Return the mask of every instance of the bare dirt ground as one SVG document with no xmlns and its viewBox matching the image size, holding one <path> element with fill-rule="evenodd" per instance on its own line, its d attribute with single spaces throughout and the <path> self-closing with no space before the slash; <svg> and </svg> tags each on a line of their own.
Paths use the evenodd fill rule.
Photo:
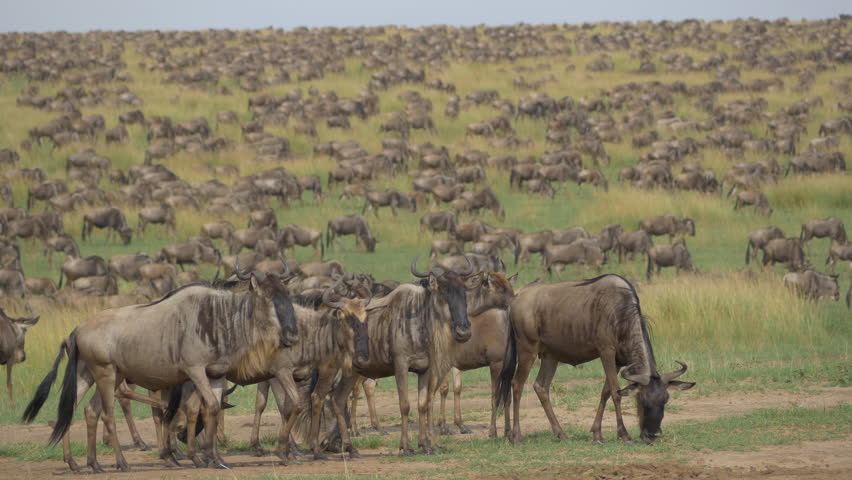
<svg viewBox="0 0 852 480">
<path fill-rule="evenodd" d="M 565 466 L 526 472 L 525 477 L 616 479 L 686 478 L 719 479 L 726 478 L 811 478 L 852 479 L 852 437 L 841 441 L 807 442 L 799 445 L 766 447 L 753 452 L 716 452 L 690 457 L 686 463 L 643 463 L 615 466 L 592 464 L 586 467 Z M 434 470 L 437 464 L 424 456 L 423 461 L 385 462 L 396 453 L 396 446 L 372 450 L 361 449 L 363 458 L 352 461 L 335 454 L 326 461 L 304 461 L 299 465 L 277 466 L 275 457 L 255 457 L 244 454 L 229 454 L 224 456 L 234 469 L 227 471 L 187 468 L 177 469 L 165 468 L 153 453 L 129 448 L 124 451 L 133 471 L 129 473 L 108 472 L 108 478 L 243 478 L 274 474 L 302 476 L 323 475 L 365 475 L 385 477 L 419 477 L 423 471 Z M 760 409 L 795 407 L 828 408 L 852 402 L 852 388 L 814 388 L 806 392 L 731 393 L 703 397 L 688 392 L 673 402 L 679 407 L 665 416 L 668 424 L 689 421 L 710 421 L 720 417 L 746 414 Z M 26 462 L 10 458 L 0 458 L 0 479 L 23 479 L 67 477 L 73 476 L 62 461 Z M 481 420 L 467 422 L 473 437 L 487 437 L 487 423 L 490 400 L 478 390 L 469 388 L 463 401 L 465 412 L 479 412 Z M 49 435 L 50 427 L 45 424 L 27 426 L 13 425 L 0 426 L 0 444 L 27 442 L 43 443 Z M 521 407 L 521 424 L 525 434 L 550 428 L 535 395 L 525 395 Z M 232 441 L 248 441 L 252 417 L 248 415 L 235 415 L 226 417 L 226 431 Z M 563 425 L 585 426 L 591 423 L 594 408 L 590 403 L 572 411 L 557 408 L 557 414 Z M 395 393 L 379 392 L 377 403 L 379 417 L 399 416 Z M 264 414 L 261 435 L 266 436 L 278 431 L 278 412 Z M 154 431 L 151 421 L 144 420 L 139 423 L 141 435 L 153 443 Z M 85 427 L 81 421 L 72 425 L 72 440 L 85 442 Z M 362 402 L 358 412 L 358 421 L 362 429 L 369 424 L 366 406 Z M 399 429 L 397 423 L 383 425 L 390 433 L 390 445 L 395 445 Z M 605 418 L 605 435 L 613 433 L 615 421 L 610 412 Z M 124 443 L 130 439 L 124 423 L 118 423 L 119 434 Z M 111 456 L 100 456 L 101 463 L 106 469 L 112 462 Z M 635 418 L 628 408 L 626 421 L 629 427 L 635 423 Z M 452 471 L 451 462 L 442 461 L 440 467 Z M 502 433 L 502 419 L 498 419 L 498 428 Z M 78 458 L 78 463 L 84 463 L 86 458 Z M 411 425 L 416 430 L 416 420 Z"/>
</svg>

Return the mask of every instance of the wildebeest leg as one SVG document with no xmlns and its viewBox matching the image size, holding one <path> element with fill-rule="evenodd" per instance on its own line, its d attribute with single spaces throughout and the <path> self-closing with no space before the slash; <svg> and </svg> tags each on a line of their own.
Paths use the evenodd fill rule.
<svg viewBox="0 0 852 480">
<path fill-rule="evenodd" d="M 545 411 L 553 432 L 559 440 L 568 440 L 557 419 L 553 409 L 549 394 L 550 389 L 554 375 L 558 366 L 558 360 L 549 354 L 545 353 L 541 355 L 541 363 L 539 373 L 533 386 Z"/>
<path fill-rule="evenodd" d="M 293 372 L 288 369 L 284 369 L 278 372 L 275 379 L 269 380 L 281 414 L 282 424 L 279 434 L 278 443 L 276 450 L 276 454 L 286 466 L 290 460 L 290 434 L 301 409 L 301 404 L 298 389 L 293 378 Z"/>
<path fill-rule="evenodd" d="M 197 391 L 193 387 L 188 387 L 193 389 L 189 394 L 185 389 L 182 409 L 186 418 L 186 437 L 187 455 L 197 469 L 207 465 L 198 455 L 196 446 L 197 438 L 197 432 L 196 432 L 198 416 L 200 412 L 200 397 Z M 209 423 L 204 425 L 209 428 Z"/>
<path fill-rule="evenodd" d="M 494 362 L 489 365 L 491 377 L 491 419 L 489 429 L 489 438 L 496 439 L 497 435 L 496 421 L 497 419 L 497 386 L 500 372 L 502 368 L 502 362 Z M 459 378 L 458 387 L 459 404 L 460 404 L 461 386 L 461 378 Z M 505 428 L 508 432 L 508 421 Z M 455 374 L 455 368 L 453 373 Z"/>
<path fill-rule="evenodd" d="M 465 434 L 471 433 L 471 430 L 463 424 L 461 412 L 461 398 L 462 384 L 461 373 L 457 368 L 453 367 L 451 370 L 453 379 L 454 403 L 454 413 L 455 423 L 459 429 L 460 433 Z M 494 395 L 492 395 L 492 426 L 495 420 L 494 416 L 495 409 L 493 404 L 495 400 Z M 492 392 L 494 391 L 493 386 L 496 385 L 496 376 L 492 367 Z M 499 374 L 499 370 L 495 373 Z"/>
<path fill-rule="evenodd" d="M 341 434 L 342 451 L 348 451 L 351 458 L 361 458 L 360 454 L 352 443 L 344 414 L 344 410 L 338 402 L 333 400 L 338 397 L 343 399 L 348 398 L 352 389 L 352 379 L 353 375 L 344 375 L 334 388 L 339 391 L 336 396 L 333 393 L 331 403 L 333 412 L 336 418 L 338 425 L 338 429 Z M 345 402 L 342 404 L 345 406 Z"/>
<path fill-rule="evenodd" d="M 106 419 L 106 425 L 115 454 L 117 468 L 124 472 L 129 471 L 129 466 L 120 448 L 116 431 L 116 427 L 114 415 L 115 391 L 118 385 L 123 379 L 117 377 L 117 373 L 114 366 L 108 364 L 91 366 L 103 408 L 103 414 Z"/>
<path fill-rule="evenodd" d="M 15 407 L 13 392 L 12 373 L 12 369 L 14 365 L 14 361 L 9 361 L 6 366 L 6 381 L 7 391 L 9 398 L 9 404 L 12 409 L 16 408 Z"/>
<path fill-rule="evenodd" d="M 621 397 L 618 392 L 619 388 L 618 377 L 618 368 L 616 364 L 616 354 L 615 350 L 610 348 L 602 350 L 600 356 L 606 377 L 606 381 L 610 392 L 615 409 L 616 415 L 618 433 L 618 437 L 625 441 L 631 441 L 630 437 L 624 425 L 621 406 Z"/>
<path fill-rule="evenodd" d="M 441 383 L 440 392 L 441 397 L 440 402 L 440 417 L 438 421 L 438 425 L 439 429 L 441 435 L 449 435 L 450 433 L 446 420 L 445 412 L 446 406 L 446 401 L 449 389 L 448 384 L 448 379 L 446 376 Z"/>
<path fill-rule="evenodd" d="M 205 427 L 204 444 L 205 452 L 207 452 L 208 466 L 216 468 L 226 469 L 230 468 L 220 455 L 218 451 L 217 436 L 219 419 L 220 419 L 222 411 L 220 400 L 227 385 L 227 381 L 224 377 L 212 381 L 210 385 L 215 401 L 208 404 L 202 403 L 202 411 L 205 416 Z"/>
<path fill-rule="evenodd" d="M 418 434 L 418 441 L 419 447 L 423 450 L 425 454 L 432 455 L 435 453 L 431 445 L 429 418 L 429 411 L 431 404 L 429 401 L 432 394 L 429 383 L 430 383 L 432 376 L 429 372 L 418 375 L 418 425 L 419 429 Z M 437 379 L 434 381 L 437 383 Z"/>
<path fill-rule="evenodd" d="M 103 469 L 98 463 L 96 454 L 97 442 L 96 438 L 98 422 L 101 411 L 101 398 L 97 392 L 89 401 L 84 410 L 84 414 L 87 428 L 87 465 L 92 469 L 93 473 L 104 473 Z M 105 429 L 108 428 L 105 423 Z"/>
<path fill-rule="evenodd" d="M 188 368 L 186 374 L 190 379 L 201 399 L 202 411 L 204 418 L 204 427 L 207 432 L 215 432 L 219 409 L 220 407 L 219 399 L 221 395 L 221 390 L 216 394 L 203 366 Z M 220 459 L 216 450 L 215 434 L 205 435 L 203 449 L 208 461 L 213 462 L 219 461 L 219 465 L 211 465 L 220 468 L 228 468 Z M 214 381 L 217 389 L 221 389 L 221 378 Z M 188 429 L 194 421 L 188 418 Z"/>
<path fill-rule="evenodd" d="M 377 382 L 378 380 L 366 378 L 363 385 L 372 427 L 381 435 L 387 435 L 387 432 L 380 426 L 378 418 L 375 403 L 375 393 Z"/>
<path fill-rule="evenodd" d="M 164 408 L 152 406 L 152 418 L 154 422 L 158 446 L 159 456 L 168 466 L 177 467 L 181 466 L 178 460 L 187 458 L 177 449 L 177 443 L 167 425 L 163 425 Z M 159 397 L 162 403 L 167 403 L 168 399 L 168 390 L 160 391 L 149 391 L 149 398 L 154 399 Z"/>
<path fill-rule="evenodd" d="M 350 430 L 352 436 L 360 436 L 360 430 L 357 424 L 357 410 L 358 400 L 360 395 L 361 386 L 366 378 L 359 376 L 353 385 L 351 394 L 350 413 Z"/>
<path fill-rule="evenodd" d="M 400 413 L 401 428 L 400 445 L 400 454 L 405 455 L 409 455 L 414 453 L 409 442 L 409 414 L 410 408 L 408 396 L 407 382 L 408 372 L 408 365 L 403 362 L 397 361 L 395 367 L 395 377 L 397 385 Z"/>
<path fill-rule="evenodd" d="M 262 382 L 257 384 L 256 400 L 255 405 L 255 412 L 250 439 L 250 447 L 254 452 L 256 456 L 262 456 L 266 453 L 260 445 L 259 432 L 262 415 L 268 403 L 268 395 L 270 386 L 269 382 Z"/>
<path fill-rule="evenodd" d="M 90 371 L 81 365 L 77 369 L 77 397 L 75 400 L 75 407 L 81 402 L 93 384 L 93 379 Z M 80 468 L 73 459 L 71 448 L 70 434 L 70 430 L 63 435 L 63 458 L 73 472 L 80 472 Z M 96 430 L 97 420 L 95 420 L 95 427 L 92 431 L 93 439 L 96 434 Z"/>
<path fill-rule="evenodd" d="M 331 388 L 336 372 L 321 372 L 319 376 L 313 392 L 311 392 L 310 400 L 311 404 L 311 420 L 309 434 L 309 444 L 315 460 L 326 460 L 327 458 L 322 452 L 319 446 L 319 433 L 320 421 L 322 414 L 323 404 Z M 340 433 L 343 435 L 345 430 L 345 421 L 342 429 Z"/>
<path fill-rule="evenodd" d="M 604 442 L 601 432 L 601 425 L 606 403 L 610 396 L 609 383 L 605 380 L 602 390 L 600 400 L 593 425 L 590 431 L 593 433 L 593 442 L 601 444 Z"/>
<path fill-rule="evenodd" d="M 122 409 L 128 429 L 129 429 L 135 446 L 142 450 L 148 450 L 148 447 L 141 437 L 136 427 L 131 407 L 130 399 L 120 395 L 117 398 Z M 127 388 L 135 388 L 135 386 L 131 387 L 129 384 Z"/>
<path fill-rule="evenodd" d="M 512 444 L 518 444 L 523 442 L 523 436 L 520 429 L 519 417 L 520 401 L 525 383 L 536 358 L 535 352 L 530 344 L 525 348 L 524 339 L 519 339 L 518 346 L 518 363 L 516 372 L 512 382 L 513 420 L 513 427 Z"/>
</svg>

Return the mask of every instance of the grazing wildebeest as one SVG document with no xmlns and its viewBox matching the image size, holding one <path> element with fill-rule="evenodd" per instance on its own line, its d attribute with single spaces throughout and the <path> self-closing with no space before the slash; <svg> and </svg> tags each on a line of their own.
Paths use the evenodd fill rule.
<svg viewBox="0 0 852 480">
<path fill-rule="evenodd" d="M 0 365 L 5 365 L 6 373 L 6 386 L 11 409 L 15 407 L 13 392 L 12 377 L 12 371 L 15 364 L 22 363 L 26 360 L 25 345 L 25 336 L 28 329 L 35 325 L 38 321 L 40 317 L 28 318 L 20 318 L 16 319 L 9 316 L 0 308 Z"/>
<path fill-rule="evenodd" d="M 456 231 L 457 221 L 457 215 L 453 212 L 444 211 L 440 212 L 430 212 L 423 215 L 420 219 L 420 229 L 428 228 L 431 232 L 438 232 L 445 231 L 451 234 Z"/>
<path fill-rule="evenodd" d="M 62 288 L 63 282 L 63 277 L 67 277 L 69 283 L 79 278 L 94 276 L 100 276 L 109 275 L 110 271 L 108 264 L 101 256 L 90 256 L 85 258 L 76 258 L 68 257 L 60 269 L 60 276 L 58 284 L 59 288 Z"/>
<path fill-rule="evenodd" d="M 770 216 L 774 210 L 769 205 L 768 199 L 762 192 L 748 191 L 741 191 L 738 192 L 734 207 L 735 211 L 746 206 L 754 206 L 755 212 L 756 213 L 766 216 Z"/>
<path fill-rule="evenodd" d="M 773 226 L 769 226 L 754 231 L 749 234 L 746 252 L 745 263 L 749 265 L 750 259 L 756 260 L 758 250 L 763 250 L 769 241 L 774 239 L 785 238 L 784 232 L 779 227 Z"/>
<path fill-rule="evenodd" d="M 801 228 L 800 238 L 803 242 L 807 242 L 813 238 L 830 238 L 834 241 L 842 243 L 847 241 L 847 237 L 844 223 L 839 219 L 835 217 L 829 217 L 822 220 L 812 220 L 803 224 Z"/>
<path fill-rule="evenodd" d="M 602 267 L 605 260 L 603 252 L 596 244 L 588 242 L 581 238 L 567 245 L 557 244 L 550 244 L 546 245 L 542 254 L 545 268 L 549 275 L 552 275 L 552 268 L 555 264 L 559 273 L 565 265 L 569 264 L 578 263 L 586 266 L 593 265 L 599 272 Z"/>
<path fill-rule="evenodd" d="M 178 265 L 183 272 L 185 264 L 193 264 L 197 265 L 202 262 L 214 264 L 220 263 L 222 258 L 219 250 L 214 247 L 197 242 L 191 241 L 168 245 L 161 250 L 154 261 L 160 261 L 164 260 L 169 263 Z"/>
<path fill-rule="evenodd" d="M 319 254 L 321 259 L 324 255 L 324 250 L 325 246 L 322 240 L 322 232 L 317 230 L 312 229 L 299 226 L 294 224 L 291 224 L 279 230 L 279 246 L 283 249 L 291 249 L 295 250 L 295 246 L 310 246 L 314 248 L 316 254 Z"/>
<path fill-rule="evenodd" d="M 96 227 L 100 229 L 108 228 L 107 241 L 110 240 L 114 232 L 118 233 L 122 240 L 124 245 L 130 244 L 132 234 L 132 230 L 128 225 L 125 217 L 121 210 L 115 207 L 103 207 L 86 213 L 83 218 L 83 224 L 81 236 L 83 241 L 90 237 L 92 230 Z"/>
<path fill-rule="evenodd" d="M 75 258 L 80 258 L 80 253 L 79 248 L 71 235 L 65 233 L 60 235 L 47 238 L 45 241 L 45 246 L 44 253 L 48 258 L 49 265 L 52 269 L 52 258 L 54 252 L 60 252 L 68 256 Z"/>
<path fill-rule="evenodd" d="M 171 206 L 164 204 L 159 206 L 146 207 L 140 210 L 138 214 L 139 222 L 136 230 L 141 234 L 145 233 L 146 224 L 155 224 L 166 225 L 173 236 L 176 232 L 175 211 Z"/>
<path fill-rule="evenodd" d="M 419 445 L 428 455 L 433 453 L 434 425 L 432 421 L 432 402 L 439 383 L 449 371 L 452 363 L 451 354 L 454 342 L 463 343 L 471 337 L 470 324 L 467 314 L 467 299 L 465 281 L 473 272 L 470 264 L 467 271 L 457 272 L 436 266 L 426 273 L 417 272 L 415 258 L 411 266 L 411 273 L 422 280 L 416 284 L 403 284 L 381 299 L 373 299 L 367 307 L 370 348 L 370 358 L 367 366 L 354 366 L 354 372 L 344 376 L 341 382 L 353 386 L 358 375 L 375 379 L 392 375 L 396 378 L 402 426 L 400 452 L 404 454 L 414 453 L 409 442 L 409 428 L 408 371 L 418 374 L 418 389 Z M 346 396 L 335 394 L 335 400 L 341 408 L 348 401 L 349 388 Z M 486 308 L 492 306 L 486 303 L 481 307 Z"/>
<path fill-rule="evenodd" d="M 594 442 L 602 443 L 601 424 L 606 403 L 611 395 L 615 408 L 619 437 L 627 442 L 630 438 L 622 420 L 621 397 L 636 393 L 641 439 L 651 442 L 660 434 L 665 405 L 669 401 L 668 388 L 687 390 L 695 384 L 673 380 L 687 371 L 683 362 L 679 370 L 660 376 L 636 290 L 626 279 L 616 275 L 604 275 L 587 281 L 532 285 L 521 290 L 512 302 L 510 312 L 512 338 L 508 344 L 515 345 L 516 359 L 508 348 L 498 385 L 498 408 L 508 400 L 510 381 L 513 398 L 513 444 L 522 442 L 519 417 L 522 391 L 535 360 L 540 357 L 541 365 L 534 387 L 554 433 L 561 440 L 567 439 L 554 413 L 550 398 L 550 388 L 559 362 L 576 366 L 600 357 L 606 377 L 592 429 Z M 630 382 L 625 388 L 619 389 L 618 370 L 625 366 L 622 376 Z"/>
<path fill-rule="evenodd" d="M 12 292 L 18 292 L 23 299 L 27 293 L 24 273 L 19 269 L 2 267 L 4 268 L 0 268 L 0 292 L 4 295 L 8 295 Z"/>
<path fill-rule="evenodd" d="M 798 238 L 777 238 L 769 241 L 764 247 L 763 252 L 762 264 L 764 267 L 769 264 L 784 263 L 787 268 L 792 271 L 796 271 L 800 270 L 806 266 L 808 262 L 803 249 L 803 241 Z"/>
<path fill-rule="evenodd" d="M 826 260 L 826 265 L 830 265 L 834 272 L 835 265 L 838 260 L 849 261 L 852 267 L 852 242 L 839 243 L 837 242 L 832 242 L 829 250 L 829 254 Z"/>
<path fill-rule="evenodd" d="M 326 234 L 326 249 L 330 248 L 332 242 L 338 237 L 344 235 L 354 235 L 356 239 L 356 246 L 362 242 L 368 252 L 374 252 L 377 241 L 371 232 L 368 224 L 365 218 L 360 215 L 345 215 L 333 219 L 328 222 Z"/>
<path fill-rule="evenodd" d="M 839 301 L 840 295 L 838 276 L 825 274 L 808 269 L 803 272 L 790 272 L 784 275 L 783 282 L 785 286 L 794 290 L 799 294 L 807 299 L 815 302 L 823 298 L 835 301 Z"/>
<path fill-rule="evenodd" d="M 692 219 L 685 217 L 678 217 L 671 215 L 663 215 L 661 216 L 648 217 L 640 221 L 639 228 L 645 231 L 652 236 L 668 235 L 671 244 L 675 235 L 680 234 L 688 234 L 695 237 L 695 225 Z"/>
<path fill-rule="evenodd" d="M 646 278 L 650 282 L 653 268 L 656 266 L 656 273 L 659 275 L 661 268 L 674 266 L 677 274 L 682 270 L 690 272 L 698 272 L 692 263 L 690 254 L 685 242 L 682 238 L 671 245 L 657 245 L 652 247 L 646 252 L 647 260 Z"/>
<path fill-rule="evenodd" d="M 165 391 L 190 381 L 201 396 L 205 426 L 208 432 L 215 432 L 225 374 L 236 372 L 244 379 L 259 375 L 271 353 L 280 348 L 293 345 L 300 339 L 293 306 L 281 278 L 253 273 L 244 288 L 221 289 L 197 284 L 185 286 L 152 303 L 105 310 L 76 328 L 62 344 L 52 368 L 37 390 L 24 415 L 24 421 L 32 422 L 49 394 L 63 353 L 67 351 L 69 357 L 60 398 L 59 414 L 50 438 L 51 445 L 63 440 L 64 459 L 73 471 L 80 470 L 71 455 L 68 432 L 75 407 L 95 383 L 98 391 L 87 407 L 88 455 L 87 464 L 96 473 L 104 472 L 96 458 L 95 432 L 99 416 L 103 412 L 119 470 L 127 472 L 129 468 L 117 440 L 113 410 L 116 388 L 126 378 L 147 389 Z M 223 467 L 227 466 L 217 452 L 215 435 L 206 435 L 204 449 L 207 462 L 197 463 Z M 167 434 L 158 439 L 161 458 L 173 465 L 178 464 L 169 448 Z M 133 395 L 120 389 L 118 395 Z"/>
<path fill-rule="evenodd" d="M 417 207 L 416 200 L 402 194 L 398 191 L 394 189 L 390 189 L 383 192 L 373 191 L 366 192 L 365 196 L 366 201 L 361 213 L 363 214 L 368 210 L 372 210 L 378 219 L 378 208 L 385 206 L 390 206 L 393 216 L 396 216 L 396 208 L 405 208 L 415 213 Z"/>
</svg>

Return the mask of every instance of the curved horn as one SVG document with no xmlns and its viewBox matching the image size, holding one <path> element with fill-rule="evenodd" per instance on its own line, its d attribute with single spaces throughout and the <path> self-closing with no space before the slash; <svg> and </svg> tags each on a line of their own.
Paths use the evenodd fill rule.
<svg viewBox="0 0 852 480">
<path fill-rule="evenodd" d="M 464 257 L 467 262 L 467 270 L 463 271 L 457 272 L 460 276 L 468 276 L 474 273 L 475 270 L 472 262 L 469 257 L 465 254 L 461 255 Z"/>
<path fill-rule="evenodd" d="M 647 386 L 650 381 L 650 377 L 647 375 L 637 375 L 629 374 L 628 371 L 638 364 L 634 363 L 622 369 L 621 375 L 624 379 L 630 382 L 636 383 L 643 386 Z"/>
<path fill-rule="evenodd" d="M 415 257 L 412 261 L 410 267 L 411 274 L 418 278 L 424 278 L 428 277 L 429 273 L 421 273 L 417 271 L 416 264 L 418 257 Z"/>
<path fill-rule="evenodd" d="M 686 372 L 688 367 L 685 363 L 676 360 L 675 363 L 680 364 L 681 368 L 672 372 L 661 375 L 661 380 L 663 383 L 667 383 L 672 380 L 680 376 Z"/>
<path fill-rule="evenodd" d="M 331 287 L 326 289 L 323 293 L 322 297 L 322 301 L 324 305 L 330 308 L 341 309 L 346 305 L 343 301 L 339 301 L 335 302 L 331 301 L 331 294 L 335 287 Z"/>
<path fill-rule="evenodd" d="M 240 270 L 239 258 L 239 254 L 238 253 L 235 257 L 235 265 L 234 263 L 235 271 L 235 275 L 239 280 L 244 281 L 249 280 L 251 275 L 243 276 Z"/>
<path fill-rule="evenodd" d="M 279 259 L 282 263 L 284 267 L 284 271 L 279 277 L 281 278 L 285 278 L 289 276 L 290 276 L 290 269 L 288 264 L 285 258 L 281 252 L 279 252 Z"/>
</svg>

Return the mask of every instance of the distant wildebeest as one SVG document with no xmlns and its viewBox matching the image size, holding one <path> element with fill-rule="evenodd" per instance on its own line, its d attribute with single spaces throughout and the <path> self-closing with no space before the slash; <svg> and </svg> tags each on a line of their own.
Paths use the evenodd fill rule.
<svg viewBox="0 0 852 480">
<path fill-rule="evenodd" d="M 110 274 L 109 264 L 100 256 L 90 256 L 85 258 L 76 258 L 68 257 L 60 269 L 60 276 L 58 285 L 61 289 L 63 285 L 63 278 L 67 278 L 69 283 L 79 278 L 95 276 L 105 276 Z"/>
<path fill-rule="evenodd" d="M 552 243 L 553 232 L 548 230 L 539 232 L 520 234 L 518 241 L 518 250 L 515 255 L 515 264 L 517 265 L 519 261 L 525 262 L 529 260 L 531 253 L 542 253 L 548 244 Z"/>
<path fill-rule="evenodd" d="M 201 235 L 212 239 L 219 238 L 223 239 L 229 246 L 231 237 L 233 235 L 234 231 L 233 225 L 227 221 L 220 221 L 218 222 L 206 223 L 201 226 Z"/>
<path fill-rule="evenodd" d="M 850 262 L 850 268 L 852 268 L 852 242 L 839 243 L 837 242 L 833 242 L 829 250 L 829 254 L 826 260 L 826 265 L 832 266 L 831 267 L 834 272 L 835 265 L 838 260 L 846 261 Z"/>
<path fill-rule="evenodd" d="M 825 219 L 808 221 L 802 225 L 801 229 L 800 238 L 803 242 L 807 242 L 813 238 L 824 238 L 828 237 L 834 241 L 842 243 L 847 241 L 847 237 L 844 223 L 839 219 L 835 217 L 828 217 Z"/>
<path fill-rule="evenodd" d="M 39 320 L 39 317 L 27 318 L 14 318 L 10 317 L 0 308 L 0 365 L 5 365 L 6 373 L 6 386 L 9 399 L 10 408 L 15 408 L 12 379 L 12 373 L 13 367 L 17 364 L 22 363 L 26 360 L 25 345 L 25 336 L 29 328 L 33 327 Z"/>
<path fill-rule="evenodd" d="M 326 234 L 326 249 L 330 248 L 332 242 L 338 237 L 344 235 L 354 235 L 356 239 L 356 247 L 359 243 L 363 243 L 368 252 L 374 252 L 377 241 L 371 232 L 368 224 L 365 218 L 360 215 L 345 215 L 333 219 L 328 222 Z"/>
<path fill-rule="evenodd" d="M 437 264 L 441 267 L 447 270 L 461 270 L 470 265 L 474 272 L 494 272 L 505 273 L 506 269 L 505 263 L 499 257 L 491 255 L 484 255 L 473 253 L 466 253 L 461 255 L 449 256 L 438 260 Z"/>
<path fill-rule="evenodd" d="M 751 259 L 756 260 L 758 250 L 762 251 L 770 240 L 777 239 L 781 239 L 785 238 L 784 232 L 779 227 L 773 226 L 769 226 L 758 230 L 757 230 L 749 234 L 746 252 L 745 263 L 748 265 Z"/>
<path fill-rule="evenodd" d="M 787 268 L 792 271 L 797 271 L 807 267 L 808 262 L 803 249 L 803 241 L 798 238 L 778 238 L 770 240 L 764 247 L 763 252 L 762 264 L 764 267 L 769 264 L 784 263 Z"/>
<path fill-rule="evenodd" d="M 316 254 L 319 254 L 321 259 L 324 255 L 324 250 L 325 246 L 322 240 L 322 232 L 318 230 L 310 229 L 293 224 L 291 224 L 279 230 L 279 246 L 283 249 L 291 249 L 295 250 L 296 245 L 305 247 L 310 246 L 314 248 Z"/>
<path fill-rule="evenodd" d="M 52 267 L 52 258 L 54 252 L 58 252 L 74 258 L 80 258 L 80 252 L 74 238 L 67 234 L 61 234 L 63 235 L 49 237 L 44 241 L 45 247 L 43 252 L 48 258 L 49 267 Z"/>
<path fill-rule="evenodd" d="M 118 233 L 121 238 L 124 245 L 130 244 L 132 236 L 132 230 L 128 225 L 125 217 L 121 210 L 115 207 L 104 207 L 87 212 L 83 218 L 83 224 L 81 236 L 83 241 L 90 237 L 93 228 L 103 229 L 104 228 L 108 229 L 107 240 L 109 242 L 114 233 Z"/>
<path fill-rule="evenodd" d="M 394 189 L 390 189 L 383 192 L 371 191 L 365 193 L 365 197 L 366 201 L 364 206 L 361 211 L 362 215 L 368 210 L 373 210 L 375 216 L 378 218 L 378 208 L 385 206 L 390 206 L 393 216 L 396 216 L 396 208 L 404 208 L 409 210 L 415 212 L 417 208 L 416 200 L 405 195 Z"/>
<path fill-rule="evenodd" d="M 319 204 L 322 200 L 323 196 L 322 186 L 320 178 L 316 175 L 310 175 L 297 178 L 301 188 L 302 192 L 309 190 L 313 192 L 313 200 L 315 204 Z"/>
<path fill-rule="evenodd" d="M 274 210 L 270 208 L 263 208 L 265 209 L 253 210 L 249 215 L 248 228 L 254 228 L 258 229 L 268 227 L 273 230 L 277 230 L 278 226 L 277 218 Z"/>
<path fill-rule="evenodd" d="M 552 268 L 555 264 L 559 273 L 566 266 L 564 265 L 577 263 L 587 266 L 594 266 L 599 272 L 605 260 L 602 250 L 598 246 L 585 241 L 585 239 L 578 239 L 568 245 L 560 244 L 549 244 L 544 248 L 543 255 L 544 267 L 548 274 L 552 274 Z"/>
<path fill-rule="evenodd" d="M 166 225 L 172 235 L 176 235 L 175 209 L 168 205 L 163 204 L 158 206 L 146 207 L 140 210 L 138 214 L 139 220 L 137 227 L 137 231 L 141 234 L 145 234 L 146 225 L 151 224 L 157 224 Z"/>
<path fill-rule="evenodd" d="M 192 264 L 197 265 L 203 262 L 205 263 L 218 264 L 221 260 L 221 253 L 215 247 L 197 242 L 191 241 L 169 245 L 163 248 L 156 257 L 156 261 L 165 261 L 169 263 L 177 265 L 184 271 L 184 264 Z"/>
<path fill-rule="evenodd" d="M 264 240 L 274 240 L 277 236 L 272 228 L 267 227 L 251 227 L 234 231 L 230 236 L 229 247 L 229 253 L 233 255 L 238 253 L 244 248 L 257 249 L 258 243 Z"/>
<path fill-rule="evenodd" d="M 67 351 L 69 359 L 62 388 L 59 413 L 50 438 L 51 445 L 63 440 L 64 458 L 74 472 L 79 470 L 71 455 L 68 433 L 74 410 L 94 383 L 98 393 L 87 406 L 95 423 L 88 422 L 88 464 L 96 474 L 104 471 L 96 460 L 94 428 L 99 417 L 103 413 L 119 469 L 126 472 L 129 468 L 118 444 L 113 413 L 117 385 L 121 386 L 125 377 L 148 390 L 166 391 L 190 381 L 200 394 L 206 430 L 215 433 L 225 375 L 234 371 L 244 381 L 261 373 L 268 366 L 262 361 L 272 349 L 294 345 L 300 338 L 292 303 L 281 278 L 253 274 L 242 289 L 223 289 L 197 285 L 186 286 L 153 303 L 106 310 L 79 326 L 60 344 L 58 359 Z M 57 360 L 25 411 L 24 421 L 31 422 L 44 404 L 58 369 Z M 204 446 L 206 463 L 194 458 L 198 465 L 227 466 L 218 454 L 214 435 L 206 435 Z M 161 435 L 159 441 L 161 458 L 173 465 L 177 464 L 168 446 L 168 435 Z M 292 385 L 291 377 L 278 379 Z M 119 395 L 131 395 L 119 389 Z M 193 426 L 195 418 L 187 422 Z"/>
<path fill-rule="evenodd" d="M 648 217 L 640 221 L 639 228 L 645 231 L 652 236 L 668 235 L 670 243 L 672 242 L 674 237 L 679 234 L 688 234 L 695 237 L 695 225 L 692 219 L 685 217 L 677 217 L 673 215 L 664 215 L 660 216 Z"/>
<path fill-rule="evenodd" d="M 790 272 L 784 275 L 783 282 L 786 287 L 793 289 L 799 294 L 807 299 L 815 302 L 824 298 L 835 301 L 839 301 L 840 295 L 838 276 L 825 274 L 808 269 L 803 272 Z"/>
<path fill-rule="evenodd" d="M 650 443 L 660 434 L 665 405 L 669 398 L 667 388 L 687 390 L 696 384 L 673 380 L 687 371 L 686 365 L 679 362 L 682 368 L 671 373 L 659 374 L 648 332 L 635 289 L 626 279 L 615 275 L 605 275 L 587 281 L 532 285 L 521 290 L 511 304 L 510 314 L 514 341 L 509 342 L 498 385 L 498 407 L 507 401 L 511 386 L 514 417 L 512 443 L 522 443 L 519 417 L 522 391 L 535 359 L 541 358 L 539 373 L 534 385 L 554 433 L 561 440 L 568 440 L 552 409 L 549 392 L 559 362 L 577 366 L 600 357 L 606 377 L 592 429 L 594 442 L 602 443 L 601 424 L 607 400 L 612 397 L 615 408 L 619 439 L 631 440 L 622 420 L 621 397 L 637 394 L 640 437 Z M 621 389 L 616 375 L 623 366 L 622 376 L 630 383 Z"/>
<path fill-rule="evenodd" d="M 746 206 L 754 206 L 755 213 L 766 216 L 770 216 L 774 210 L 770 206 L 767 198 L 762 192 L 748 191 L 741 191 L 738 192 L 734 207 L 735 211 Z"/>
<path fill-rule="evenodd" d="M 656 245 L 652 247 L 646 252 L 647 260 L 646 279 L 650 282 L 652 274 L 652 270 L 656 267 L 656 273 L 659 274 L 662 267 L 676 267 L 676 274 L 683 270 L 690 272 L 696 272 L 697 270 L 692 263 L 691 256 L 684 240 L 680 239 L 671 245 Z"/>
<path fill-rule="evenodd" d="M 463 246 L 458 240 L 442 240 L 438 239 L 431 242 L 430 256 L 430 260 L 434 261 L 437 256 L 441 254 L 460 255 L 463 253 Z"/>
<path fill-rule="evenodd" d="M 110 272 L 129 282 L 139 281 L 141 279 L 140 268 L 144 265 L 151 263 L 152 259 L 145 253 L 136 253 L 134 254 L 118 254 L 111 257 L 109 261 Z"/>
</svg>

